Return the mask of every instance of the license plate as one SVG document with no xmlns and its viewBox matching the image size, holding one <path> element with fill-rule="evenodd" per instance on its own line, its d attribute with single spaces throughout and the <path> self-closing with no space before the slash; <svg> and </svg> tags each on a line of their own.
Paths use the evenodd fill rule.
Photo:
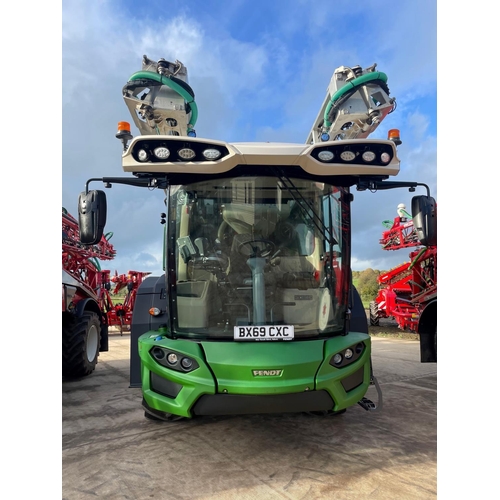
<svg viewBox="0 0 500 500">
<path fill-rule="evenodd" d="M 265 341 L 288 340 L 292 340 L 294 337 L 294 325 L 264 325 L 262 326 L 234 326 L 234 340 L 246 340 Z"/>
</svg>

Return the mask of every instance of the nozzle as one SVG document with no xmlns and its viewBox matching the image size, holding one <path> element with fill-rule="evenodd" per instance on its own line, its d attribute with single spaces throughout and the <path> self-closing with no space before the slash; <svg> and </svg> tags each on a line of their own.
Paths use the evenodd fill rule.
<svg viewBox="0 0 500 500">
<path fill-rule="evenodd" d="M 168 62 L 164 59 L 162 58 L 158 60 L 157 67 L 157 72 L 161 75 L 167 74 L 168 70 Z"/>
</svg>

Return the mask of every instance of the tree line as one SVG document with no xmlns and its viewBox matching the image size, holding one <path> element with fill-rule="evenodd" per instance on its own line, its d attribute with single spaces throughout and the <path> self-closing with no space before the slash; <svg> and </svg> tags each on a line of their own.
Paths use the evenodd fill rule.
<svg viewBox="0 0 500 500">
<path fill-rule="evenodd" d="M 373 300 L 374 300 L 377 295 L 379 288 L 378 277 L 386 271 L 373 270 L 369 268 L 362 271 L 352 271 L 353 282 L 363 302 L 364 303 L 368 303 Z"/>
</svg>

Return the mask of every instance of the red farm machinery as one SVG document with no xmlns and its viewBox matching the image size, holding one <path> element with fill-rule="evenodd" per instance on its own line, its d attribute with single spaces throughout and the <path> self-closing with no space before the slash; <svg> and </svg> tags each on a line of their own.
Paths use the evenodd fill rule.
<svg viewBox="0 0 500 500">
<path fill-rule="evenodd" d="M 398 216 L 392 221 L 384 221 L 385 230 L 379 242 L 384 250 L 399 250 L 409 248 L 416 248 L 409 255 L 409 261 L 381 274 L 378 279 L 379 287 L 377 296 L 370 304 L 370 322 L 371 326 L 378 326 L 380 318 L 393 318 L 402 330 L 420 334 L 421 362 L 437 362 L 437 237 L 435 232 L 431 238 L 423 240 L 418 236 L 421 228 L 414 226 L 414 221 L 406 211 L 404 204 L 399 204 L 398 209 Z M 432 208 L 434 217 L 438 217 L 435 203 Z"/>
<path fill-rule="evenodd" d="M 110 277 L 110 270 L 102 270 L 99 261 L 113 260 L 116 252 L 109 240 L 113 233 L 106 233 L 96 245 L 85 245 L 80 242 L 78 221 L 63 208 L 62 214 L 62 377 L 75 378 L 86 376 L 93 372 L 98 360 L 99 352 L 108 351 L 108 330 L 110 326 L 118 326 L 122 335 L 124 328 L 130 327 L 136 292 L 143 279 L 148 273 L 129 271 L 127 275 L 118 275 L 115 271 L 115 277 Z M 126 288 L 126 293 L 123 303 L 114 304 L 111 295 L 121 296 Z"/>
<path fill-rule="evenodd" d="M 149 275 L 149 272 L 128 271 L 128 273 L 119 275 L 115 272 L 115 275 L 111 278 L 109 270 L 104 270 L 100 272 L 100 280 L 101 286 L 98 293 L 99 301 L 101 308 L 107 312 L 108 326 L 115 326 L 119 328 L 121 335 L 125 328 L 127 331 L 130 327 L 138 288 L 142 282 L 145 276 Z M 117 298 L 125 290 L 126 294 L 122 302 L 117 302 Z M 115 295 L 115 304 L 113 301 L 111 294 Z M 114 282 L 114 287 L 110 284 Z"/>
</svg>

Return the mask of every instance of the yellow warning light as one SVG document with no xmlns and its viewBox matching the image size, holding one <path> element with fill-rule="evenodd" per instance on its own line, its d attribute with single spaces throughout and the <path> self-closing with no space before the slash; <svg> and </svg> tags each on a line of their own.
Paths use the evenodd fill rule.
<svg viewBox="0 0 500 500">
<path fill-rule="evenodd" d="M 388 132 L 388 140 L 392 140 L 396 145 L 400 145 L 402 142 L 400 138 L 400 131 L 397 129 L 390 129 Z"/>
<path fill-rule="evenodd" d="M 129 123 L 125 121 L 122 121 L 118 122 L 118 132 L 126 132 L 130 133 L 130 123 Z"/>
<path fill-rule="evenodd" d="M 131 133 L 130 126 L 129 122 L 124 121 L 120 121 L 122 122 L 118 122 L 118 130 L 115 136 L 122 142 L 123 146 L 123 152 L 126 152 L 128 147 L 128 141 L 130 141 L 133 137 Z"/>
</svg>

